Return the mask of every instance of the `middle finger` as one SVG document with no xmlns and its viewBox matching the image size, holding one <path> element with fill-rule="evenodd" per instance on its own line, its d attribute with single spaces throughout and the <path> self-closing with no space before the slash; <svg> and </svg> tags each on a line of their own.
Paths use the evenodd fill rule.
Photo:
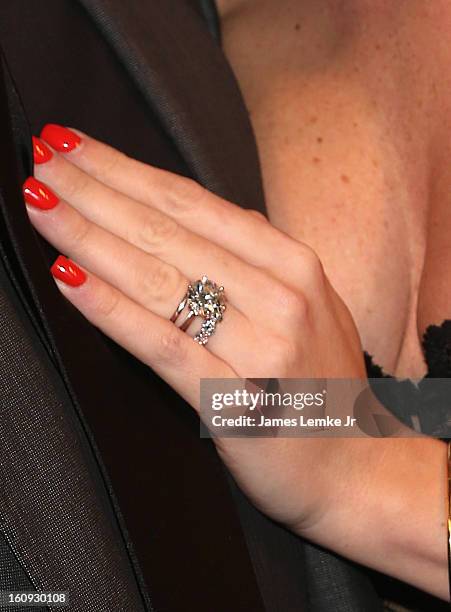
<svg viewBox="0 0 451 612">
<path fill-rule="evenodd" d="M 248 264 L 219 246 L 188 230 L 163 213 L 134 200 L 120 193 L 91 177 L 56 153 L 49 162 L 36 166 L 36 176 L 57 192 L 59 196 L 79 211 L 89 220 L 149 254 L 175 267 L 187 278 L 193 280 L 205 274 L 219 284 L 224 285 L 229 298 L 238 309 L 245 313 L 253 312 L 254 319 L 259 316 L 261 297 L 270 291 L 277 296 L 273 290 L 274 281 L 270 281 L 266 274 L 258 268 Z"/>
<path fill-rule="evenodd" d="M 186 294 L 188 281 L 179 270 L 145 252 L 84 218 L 82 214 L 62 200 L 58 200 L 46 186 L 32 179 L 25 183 L 24 190 L 29 216 L 34 226 L 51 244 L 100 278 L 118 289 L 131 300 L 167 320 L 171 317 L 177 306 Z M 209 348 L 220 358 L 241 368 L 246 369 L 252 361 L 253 350 L 257 341 L 254 330 L 245 316 L 234 307 L 233 303 L 228 303 L 226 314 L 217 333 L 209 340 Z M 37 199 L 33 195 L 38 191 L 41 198 L 46 195 L 54 205 L 45 212 L 35 205 Z M 192 321 L 187 331 L 192 337 L 199 331 L 200 323 L 197 319 Z M 236 329 L 240 330 L 241 351 L 236 353 Z M 180 322 L 186 317 L 185 310 L 180 317 Z"/>
</svg>

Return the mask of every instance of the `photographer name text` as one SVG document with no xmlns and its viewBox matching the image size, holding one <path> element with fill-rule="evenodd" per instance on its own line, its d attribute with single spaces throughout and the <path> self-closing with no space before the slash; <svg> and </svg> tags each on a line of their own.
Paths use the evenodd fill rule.
<svg viewBox="0 0 451 612">
<path fill-rule="evenodd" d="M 285 427 L 323 428 L 346 427 L 352 427 L 356 425 L 357 419 L 348 415 L 345 419 L 330 416 L 314 418 L 307 418 L 302 415 L 292 418 L 267 417 L 261 414 L 259 418 L 246 415 L 241 415 L 237 417 L 227 417 L 216 415 L 211 418 L 213 427 Z"/>
</svg>

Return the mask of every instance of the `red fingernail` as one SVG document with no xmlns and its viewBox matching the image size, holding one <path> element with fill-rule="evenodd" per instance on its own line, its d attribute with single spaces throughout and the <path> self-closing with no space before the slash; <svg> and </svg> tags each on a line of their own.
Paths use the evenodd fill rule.
<svg viewBox="0 0 451 612">
<path fill-rule="evenodd" d="M 47 124 L 43 129 L 40 136 L 53 148 L 59 152 L 63 153 L 72 151 L 74 149 L 80 144 L 81 138 L 74 132 L 62 126 L 54 124 Z"/>
<path fill-rule="evenodd" d="M 29 204 L 42 210 L 49 210 L 55 207 L 59 203 L 59 198 L 45 185 L 33 177 L 29 177 L 24 183 L 23 188 L 23 193 L 25 201 Z"/>
<path fill-rule="evenodd" d="M 60 255 L 51 267 L 51 272 L 54 277 L 73 287 L 77 287 L 83 284 L 86 280 L 86 274 L 72 261 L 64 256 Z"/>
<path fill-rule="evenodd" d="M 37 164 L 41 164 L 49 161 L 53 157 L 53 153 L 51 151 L 44 142 L 42 142 L 38 137 L 32 136 L 33 148 L 33 152 L 34 162 Z"/>
</svg>

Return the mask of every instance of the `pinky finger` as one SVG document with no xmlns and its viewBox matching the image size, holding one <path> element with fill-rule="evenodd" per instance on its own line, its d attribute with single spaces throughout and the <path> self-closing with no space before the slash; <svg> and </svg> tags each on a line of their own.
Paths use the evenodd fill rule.
<svg viewBox="0 0 451 612">
<path fill-rule="evenodd" d="M 51 270 L 62 293 L 90 322 L 124 348 L 150 367 L 198 411 L 199 407 L 200 378 L 235 378 L 236 374 L 231 367 L 198 344 L 188 335 L 181 331 L 171 322 L 158 316 L 130 299 L 120 291 L 94 275 L 83 270 L 67 258 L 60 256 L 53 265 Z"/>
</svg>

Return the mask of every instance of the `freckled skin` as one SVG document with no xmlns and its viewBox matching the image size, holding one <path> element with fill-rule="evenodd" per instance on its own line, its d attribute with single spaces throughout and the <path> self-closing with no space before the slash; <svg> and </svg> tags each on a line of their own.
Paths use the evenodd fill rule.
<svg viewBox="0 0 451 612">
<path fill-rule="evenodd" d="M 402 376 L 420 376 L 425 373 L 419 338 L 427 325 L 451 317 L 451 285 L 445 282 L 451 260 L 447 236 L 451 235 L 450 206 L 451 80 L 447 77 L 451 63 L 451 6 L 446 0 L 401 2 L 354 0 L 344 3 L 337 0 L 280 0 L 220 0 L 224 48 L 241 86 L 251 117 L 259 147 L 270 219 L 277 226 L 316 249 L 330 279 L 351 310 L 366 348 L 387 371 Z"/>
</svg>

